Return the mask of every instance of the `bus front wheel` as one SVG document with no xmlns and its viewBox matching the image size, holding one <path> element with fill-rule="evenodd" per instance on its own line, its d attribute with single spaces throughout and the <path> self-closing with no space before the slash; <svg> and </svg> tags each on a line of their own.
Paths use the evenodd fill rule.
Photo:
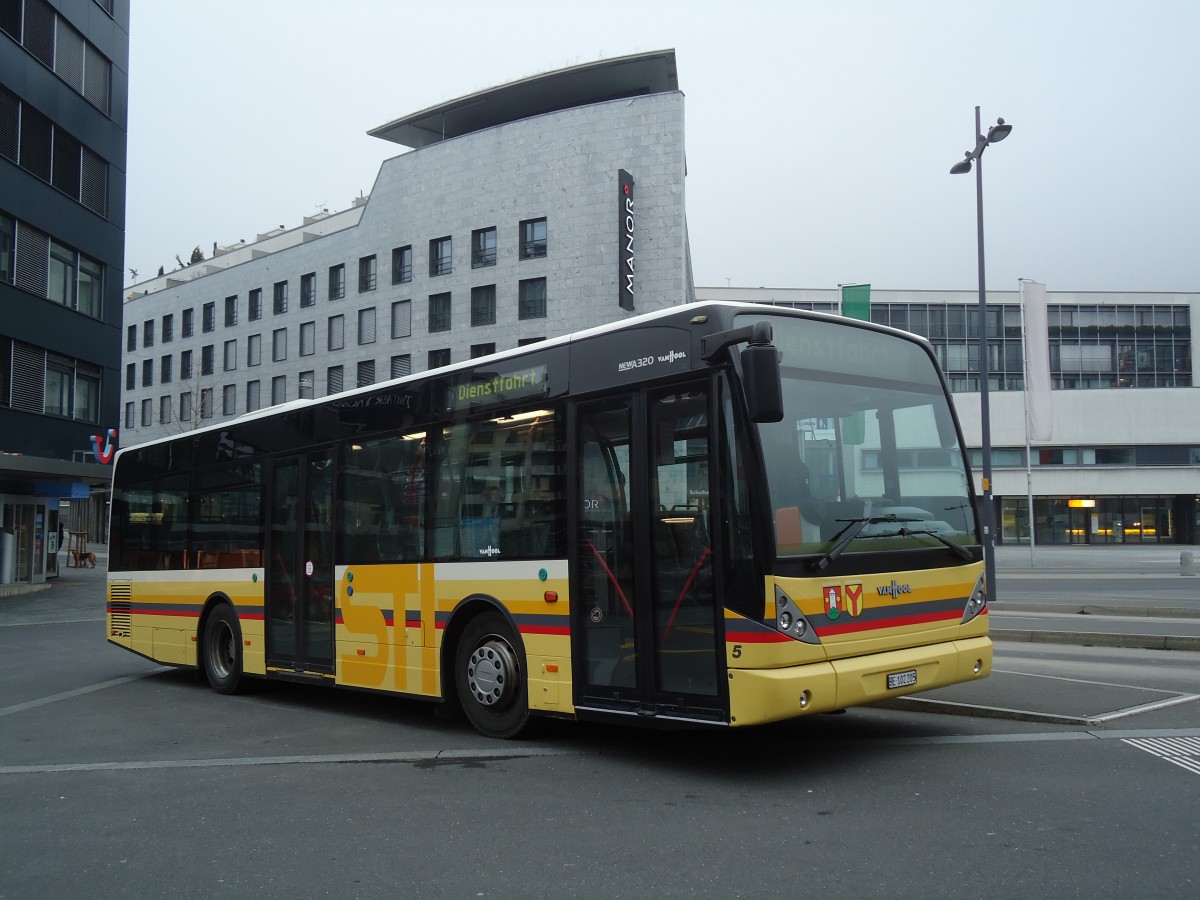
<svg viewBox="0 0 1200 900">
<path fill-rule="evenodd" d="M 455 658 L 455 679 L 461 705 L 472 724 L 482 735 L 495 738 L 515 738 L 525 730 L 529 722 L 527 687 L 523 660 L 508 624 L 499 613 L 488 612 L 475 617 L 465 628 L 458 643 Z"/>
<path fill-rule="evenodd" d="M 242 646 L 240 628 L 236 615 L 228 605 L 222 603 L 212 610 L 206 622 L 203 637 L 203 658 L 206 677 L 213 689 L 224 694 L 232 694 L 239 691 L 243 681 Z"/>
</svg>

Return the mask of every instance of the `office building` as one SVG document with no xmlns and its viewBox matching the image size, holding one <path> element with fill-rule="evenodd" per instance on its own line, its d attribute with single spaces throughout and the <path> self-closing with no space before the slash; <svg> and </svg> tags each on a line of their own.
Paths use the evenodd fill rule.
<svg viewBox="0 0 1200 900">
<path fill-rule="evenodd" d="M 9 0 L 0 5 L 0 491 L 0 582 L 38 583 L 57 571 L 58 524 L 91 540 L 103 539 L 107 516 L 106 501 L 110 469 L 98 462 L 119 420 L 120 323 L 122 317 L 129 0 Z"/>
</svg>

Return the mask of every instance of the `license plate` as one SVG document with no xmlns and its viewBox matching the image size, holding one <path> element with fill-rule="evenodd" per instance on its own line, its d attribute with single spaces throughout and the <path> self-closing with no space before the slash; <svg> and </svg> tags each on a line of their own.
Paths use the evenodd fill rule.
<svg viewBox="0 0 1200 900">
<path fill-rule="evenodd" d="M 915 669 L 906 671 L 887 674 L 887 685 L 888 689 L 893 689 L 903 687 L 912 686 L 917 684 L 917 671 Z"/>
</svg>

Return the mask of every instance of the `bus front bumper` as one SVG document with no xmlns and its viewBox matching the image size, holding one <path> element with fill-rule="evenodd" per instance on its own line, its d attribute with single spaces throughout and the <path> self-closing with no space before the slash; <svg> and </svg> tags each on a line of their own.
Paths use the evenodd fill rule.
<svg viewBox="0 0 1200 900">
<path fill-rule="evenodd" d="M 991 640 L 985 636 L 778 669 L 729 669 L 730 725 L 738 727 L 782 720 L 812 713 L 827 712 L 984 678 L 991 672 L 993 650 Z"/>
</svg>

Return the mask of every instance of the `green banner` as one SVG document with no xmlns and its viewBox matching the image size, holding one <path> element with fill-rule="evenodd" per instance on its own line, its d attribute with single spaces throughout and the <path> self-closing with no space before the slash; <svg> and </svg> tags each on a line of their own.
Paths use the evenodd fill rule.
<svg viewBox="0 0 1200 900">
<path fill-rule="evenodd" d="M 870 306 L 870 284 L 862 284 L 858 285 L 841 285 L 841 314 L 846 317 L 867 321 L 871 321 Z"/>
</svg>

